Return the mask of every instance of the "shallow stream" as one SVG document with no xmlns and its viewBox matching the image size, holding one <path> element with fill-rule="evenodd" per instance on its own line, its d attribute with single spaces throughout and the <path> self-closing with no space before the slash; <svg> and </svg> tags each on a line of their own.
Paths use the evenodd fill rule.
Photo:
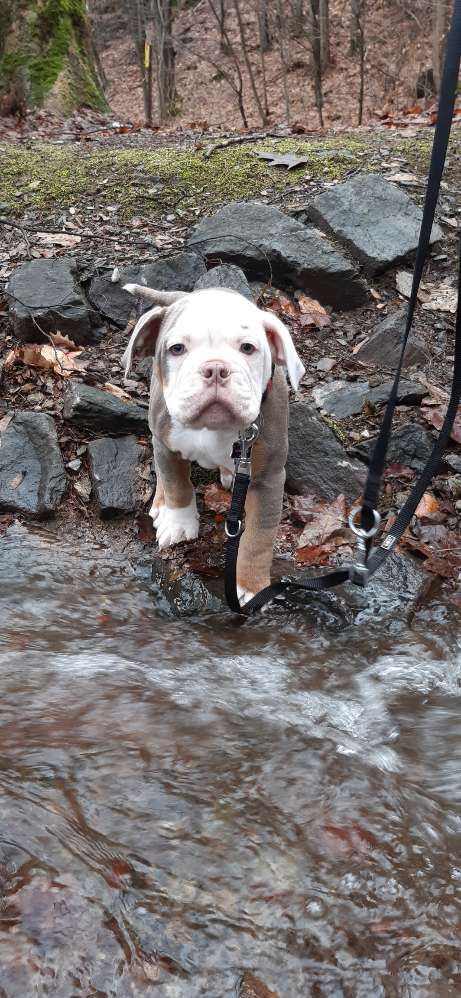
<svg viewBox="0 0 461 998">
<path fill-rule="evenodd" d="M 238 996 L 292 998 L 427 997 L 461 995 L 461 773 L 460 616 L 453 606 L 436 597 L 417 608 L 408 624 L 403 613 L 372 611 L 347 620 L 332 599 L 312 601 L 307 610 L 278 611 L 243 623 L 218 609 L 192 615 L 173 613 L 144 568 L 135 573 L 104 547 L 87 548 L 45 526 L 32 532 L 14 525 L 0 543 L 0 996 L 10 998 L 41 996 L 100 998 L 234 998 Z"/>
</svg>

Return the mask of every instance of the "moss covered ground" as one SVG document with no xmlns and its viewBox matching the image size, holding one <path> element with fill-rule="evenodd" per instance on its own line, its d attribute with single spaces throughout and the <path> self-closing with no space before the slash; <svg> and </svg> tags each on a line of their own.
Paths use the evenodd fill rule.
<svg viewBox="0 0 461 998">
<path fill-rule="evenodd" d="M 40 212 L 93 202 L 101 206 L 117 205 L 120 217 L 127 219 L 137 215 L 160 218 L 172 211 L 186 223 L 228 201 L 256 197 L 263 191 L 279 193 L 319 186 L 328 181 L 341 180 L 360 169 L 367 171 L 382 169 L 383 155 L 389 160 L 399 155 L 405 162 L 400 170 L 413 170 L 424 180 L 429 161 L 432 133 L 424 131 L 417 140 L 380 133 L 360 133 L 308 140 L 286 139 L 268 139 L 256 143 L 227 146 L 206 159 L 203 148 L 181 148 L 169 146 L 154 149 L 144 148 L 85 147 L 80 144 L 65 145 L 35 144 L 28 146 L 6 143 L 1 149 L 0 200 L 16 218 L 27 210 Z M 259 151 L 288 152 L 307 157 L 307 164 L 293 171 L 271 166 L 254 155 Z M 452 179 L 460 176 L 460 140 L 455 136 L 452 146 L 449 171 Z"/>
</svg>

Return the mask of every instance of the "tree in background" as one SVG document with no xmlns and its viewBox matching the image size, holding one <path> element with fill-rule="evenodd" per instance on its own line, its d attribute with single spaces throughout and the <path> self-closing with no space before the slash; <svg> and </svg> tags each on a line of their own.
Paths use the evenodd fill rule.
<svg viewBox="0 0 461 998">
<path fill-rule="evenodd" d="M 449 5 L 447 0 L 432 0 L 432 66 L 435 89 L 438 94 L 440 87 L 444 51 L 448 26 L 449 12 Z"/>
<path fill-rule="evenodd" d="M 99 109 L 107 108 L 90 38 L 85 0 L 0 0 L 0 110 L 4 113 L 24 113 L 28 108 L 45 107 L 53 111 L 68 113 L 81 106 Z"/>
</svg>

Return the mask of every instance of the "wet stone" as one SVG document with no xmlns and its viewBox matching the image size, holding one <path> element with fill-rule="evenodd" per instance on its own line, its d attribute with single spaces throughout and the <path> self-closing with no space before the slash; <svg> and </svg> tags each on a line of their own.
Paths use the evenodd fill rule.
<svg viewBox="0 0 461 998">
<path fill-rule="evenodd" d="M 330 428 L 317 414 L 314 408 L 303 402 L 297 402 L 290 405 L 289 450 L 286 471 L 286 488 L 288 492 L 298 494 L 312 494 L 323 500 L 330 500 L 343 493 L 348 501 L 353 501 L 360 496 L 365 477 L 363 466 L 358 462 L 351 459 Z"/>
<path fill-rule="evenodd" d="M 422 211 L 402 189 L 377 174 L 360 174 L 355 177 L 320 194 L 314 199 L 308 211 L 310 219 L 330 235 L 341 242 L 354 257 L 361 263 L 368 274 L 372 275 L 385 269 L 417 249 Z M 442 233 L 438 225 L 433 225 L 431 242 L 441 239 Z"/>
<path fill-rule="evenodd" d="M 10 315 L 15 336 L 20 340 L 26 342 L 47 340 L 42 333 L 59 332 L 69 337 L 77 344 L 85 344 L 100 339 L 98 328 L 99 318 L 88 303 L 78 282 L 77 266 L 75 260 L 69 258 L 33 260 L 18 267 L 10 277 L 8 291 L 12 298 L 10 302 Z"/>
<path fill-rule="evenodd" d="M 356 608 L 355 624 L 359 624 L 369 619 L 386 614 L 399 614 L 405 616 L 412 612 L 416 604 L 422 602 L 432 589 L 434 577 L 429 575 L 411 555 L 392 553 L 371 578 L 365 588 L 350 585 L 342 588 L 344 598 L 348 605 Z"/>
<path fill-rule="evenodd" d="M 354 383 L 339 381 L 334 381 L 313 390 L 313 398 L 319 409 L 337 419 L 345 419 L 360 413 L 365 402 L 373 404 L 381 404 L 386 402 L 389 396 L 393 382 L 389 380 L 375 387 L 371 387 L 367 381 Z M 398 404 L 405 405 L 419 404 L 428 391 L 425 387 L 409 381 L 401 380 L 399 386 L 397 400 Z"/>
<path fill-rule="evenodd" d="M 370 363 L 380 367 L 395 368 L 399 360 L 404 335 L 407 309 L 403 308 L 382 320 L 375 328 L 368 339 L 360 346 L 355 355 L 356 359 L 365 363 Z M 423 364 L 427 362 L 428 356 L 421 339 L 411 333 L 406 346 L 404 361 L 404 367 Z"/>
<path fill-rule="evenodd" d="M 87 426 L 97 429 L 103 429 L 116 434 L 122 434 L 130 432 L 144 435 L 148 430 L 147 410 L 119 399 L 107 392 L 71 380 L 65 387 L 63 413 L 65 419 L 75 424 Z"/>
<path fill-rule="evenodd" d="M 89 286 L 88 295 L 91 302 L 102 314 L 117 325 L 124 327 L 135 307 L 135 301 L 132 295 L 122 289 L 126 283 L 135 283 L 165 291 L 183 290 L 192 292 L 198 279 L 206 274 L 204 260 L 195 252 L 182 252 L 158 260 L 153 263 L 131 266 L 121 270 L 119 280 L 113 284 L 111 280 L 112 269 L 105 274 L 94 277 Z"/>
<path fill-rule="evenodd" d="M 217 611 L 226 609 L 221 598 L 210 590 L 203 579 L 191 572 L 187 572 L 183 575 L 173 580 L 168 580 L 168 570 L 164 567 L 158 574 L 157 584 L 160 592 L 167 605 L 170 612 L 177 616 L 186 616 L 209 611 Z"/>
<path fill-rule="evenodd" d="M 218 288 L 231 289 L 252 301 L 254 300 L 253 294 L 244 272 L 238 267 L 232 264 L 222 264 L 210 270 L 198 280 L 195 286 L 195 290 L 207 288 Z"/>
<path fill-rule="evenodd" d="M 129 435 L 119 438 L 103 437 L 90 442 L 88 448 L 91 482 L 101 516 L 108 517 L 121 513 L 132 512 L 141 505 L 139 465 L 148 459 L 147 448 L 139 445 L 135 436 Z"/>
<path fill-rule="evenodd" d="M 52 515 L 58 506 L 65 490 L 67 482 L 54 422 L 51 416 L 37 412 L 17 411 L 4 430 L 0 432 L 0 510 L 20 512 L 42 518 Z"/>
<path fill-rule="evenodd" d="M 326 304 L 345 309 L 362 304 L 368 299 L 365 285 L 358 277 L 353 264 L 333 244 L 314 228 L 303 224 L 275 207 L 256 202 L 236 202 L 225 206 L 212 216 L 204 219 L 195 227 L 188 240 L 188 245 L 205 254 L 207 258 L 233 262 L 244 268 L 246 273 L 266 280 L 273 277 L 276 282 L 287 282 L 306 291 Z"/>
</svg>

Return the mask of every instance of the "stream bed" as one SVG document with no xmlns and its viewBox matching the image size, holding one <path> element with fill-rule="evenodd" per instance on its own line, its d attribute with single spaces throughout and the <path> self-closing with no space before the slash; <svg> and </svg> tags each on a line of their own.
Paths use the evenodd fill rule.
<svg viewBox="0 0 461 998">
<path fill-rule="evenodd" d="M 103 545 L 87 545 L 48 526 L 28 530 L 15 523 L 0 542 L 0 998 L 131 998 L 272 998 L 407 998 L 461 995 L 461 776 L 460 613 L 435 593 L 409 617 L 394 608 L 347 616 L 333 597 L 313 597 L 305 609 L 275 609 L 243 623 L 217 605 L 194 615 L 170 606 L 144 564 L 137 572 Z"/>
</svg>

